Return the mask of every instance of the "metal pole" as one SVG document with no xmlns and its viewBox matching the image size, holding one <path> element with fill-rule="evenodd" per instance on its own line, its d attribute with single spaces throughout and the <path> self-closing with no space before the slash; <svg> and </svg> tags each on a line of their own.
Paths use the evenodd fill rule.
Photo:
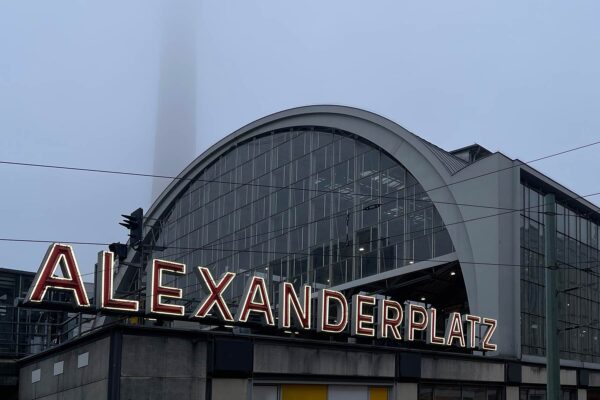
<svg viewBox="0 0 600 400">
<path fill-rule="evenodd" d="M 556 206 L 554 194 L 546 194 L 544 198 L 545 226 L 544 230 L 545 244 L 545 286 L 546 308 L 546 348 L 547 370 L 547 400 L 559 400 L 560 396 L 560 363 L 558 343 L 557 310 L 556 269 L 557 269 L 556 256 Z"/>
</svg>

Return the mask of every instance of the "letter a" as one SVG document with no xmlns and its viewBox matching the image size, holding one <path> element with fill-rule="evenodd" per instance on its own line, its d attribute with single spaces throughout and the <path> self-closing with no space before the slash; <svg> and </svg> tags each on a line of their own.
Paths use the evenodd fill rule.
<svg viewBox="0 0 600 400">
<path fill-rule="evenodd" d="M 72 248 L 70 245 L 55 243 L 50 245 L 35 277 L 34 282 L 27 294 L 25 302 L 41 303 L 46 293 L 49 288 L 63 290 L 73 291 L 75 303 L 80 307 L 91 307 Z M 64 277 L 55 276 L 54 273 L 59 264 Z"/>
</svg>

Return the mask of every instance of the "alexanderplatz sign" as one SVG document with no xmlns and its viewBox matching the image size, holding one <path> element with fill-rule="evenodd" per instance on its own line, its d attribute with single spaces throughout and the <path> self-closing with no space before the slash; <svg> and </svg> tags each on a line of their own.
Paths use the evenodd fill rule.
<svg viewBox="0 0 600 400">
<path fill-rule="evenodd" d="M 50 245 L 24 302 L 30 305 L 43 306 L 48 288 L 72 292 L 77 309 L 124 314 L 143 314 L 147 316 L 210 322 L 223 324 L 233 323 L 246 324 L 251 315 L 259 315 L 265 325 L 285 329 L 312 330 L 332 334 L 342 334 L 350 324 L 350 335 L 409 341 L 416 341 L 417 332 L 424 331 L 427 344 L 496 351 L 498 346 L 491 342 L 498 323 L 495 319 L 454 312 L 447 314 L 444 336 L 437 335 L 437 310 L 422 303 L 407 301 L 402 305 L 395 300 L 361 294 L 352 295 L 351 302 L 340 292 L 330 289 L 321 289 L 314 295 L 312 288 L 305 284 L 298 293 L 290 282 L 280 282 L 276 320 L 264 277 L 254 276 L 249 278 L 234 316 L 222 296 L 236 277 L 235 273 L 227 272 L 218 278 L 214 278 L 207 267 L 196 267 L 195 272 L 208 293 L 194 310 L 186 310 L 184 306 L 165 302 L 165 299 L 176 300 L 182 298 L 183 290 L 163 283 L 165 275 L 185 275 L 187 265 L 154 258 L 147 269 L 146 308 L 144 313 L 139 310 L 139 301 L 115 297 L 113 285 L 114 271 L 114 253 L 106 251 L 99 252 L 96 270 L 96 287 L 95 305 L 91 304 L 86 292 L 72 247 L 68 245 L 55 243 Z M 316 297 L 316 327 L 312 327 L 313 319 L 314 297 Z M 60 265 L 64 277 L 55 276 L 55 272 Z"/>
</svg>

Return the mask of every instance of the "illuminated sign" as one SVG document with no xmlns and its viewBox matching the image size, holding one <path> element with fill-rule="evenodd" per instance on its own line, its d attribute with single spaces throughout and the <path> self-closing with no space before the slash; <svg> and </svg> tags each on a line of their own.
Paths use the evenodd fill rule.
<svg viewBox="0 0 600 400">
<path fill-rule="evenodd" d="M 321 289 L 316 293 L 306 284 L 297 291 L 290 282 L 279 283 L 278 304 L 272 304 L 265 279 L 259 276 L 250 276 L 234 316 L 223 295 L 237 276 L 234 272 L 227 272 L 216 280 L 207 267 L 196 267 L 195 272 L 207 295 L 194 310 L 186 310 L 185 306 L 172 302 L 183 298 L 183 290 L 165 282 L 165 276 L 185 276 L 186 264 L 157 259 L 149 263 L 147 274 L 147 285 L 145 299 L 145 315 L 149 316 L 200 321 L 245 324 L 253 314 L 265 325 L 286 329 L 311 330 L 313 321 L 313 302 L 316 302 L 317 311 L 315 328 L 317 332 L 340 334 L 349 331 L 349 335 L 408 341 L 423 340 L 432 345 L 450 346 L 496 352 L 498 346 L 491 341 L 498 325 L 495 319 L 454 312 L 447 315 L 443 335 L 438 334 L 438 314 L 435 308 L 420 302 L 406 301 L 403 305 L 386 297 L 363 294 L 353 294 L 350 304 L 342 292 L 331 289 Z M 114 253 L 105 251 L 99 252 L 96 270 L 95 307 L 89 302 L 72 247 L 64 244 L 52 244 L 48 250 L 25 299 L 25 304 L 43 305 L 48 289 L 65 290 L 72 293 L 74 302 L 79 309 L 127 314 L 139 313 L 139 300 L 117 298 L 114 292 Z M 62 270 L 63 278 L 54 274 L 59 266 Z"/>
</svg>

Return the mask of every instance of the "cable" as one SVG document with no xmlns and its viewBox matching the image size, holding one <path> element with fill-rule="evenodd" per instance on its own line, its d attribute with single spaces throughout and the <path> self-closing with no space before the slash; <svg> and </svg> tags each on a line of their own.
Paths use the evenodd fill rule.
<svg viewBox="0 0 600 400">
<path fill-rule="evenodd" d="M 71 170 L 93 172 L 151 177 L 177 179 L 195 181 L 193 180 L 220 183 L 224 183 L 232 185 L 245 185 L 258 186 L 281 189 L 298 190 L 305 190 L 329 193 L 338 193 L 356 195 L 368 197 L 390 198 L 393 202 L 407 198 L 378 195 L 368 195 L 351 192 L 346 192 L 312 189 L 296 188 L 289 186 L 283 187 L 246 183 L 225 182 L 214 180 L 205 180 L 198 178 L 182 178 L 160 175 L 135 173 L 129 172 L 83 168 L 69 167 L 64 166 L 0 161 L 1 164 L 17 165 L 39 167 Z M 414 201 L 424 201 L 436 204 L 449 204 L 476 207 L 495 209 L 503 209 L 511 212 L 516 211 L 520 211 L 523 209 L 512 209 L 481 205 L 462 203 L 456 203 L 436 201 L 429 199 L 419 199 L 413 198 Z M 508 167 L 458 181 L 449 184 L 436 187 L 423 192 L 424 193 L 484 176 L 526 164 L 527 163 L 520 163 Z M 530 163 L 546 159 L 595 145 L 600 142 L 598 141 L 545 156 L 529 161 Z M 293 228 L 289 227 L 254 235 L 255 236 L 261 236 L 276 232 L 280 230 L 283 231 Z M 83 242 L 69 242 L 75 244 L 86 244 L 105 245 L 101 243 Z M 336 217 L 334 213 L 322 219 L 332 219 Z M 303 225 L 309 225 L 318 221 L 309 221 Z M 418 182 L 411 186 L 419 186 Z M 293 229 L 300 228 L 297 224 Z M 354 213 L 359 210 L 350 210 Z M 400 189 L 406 191 L 407 187 Z M 401 215 L 407 215 L 406 211 Z M 417 193 L 413 194 L 415 198 Z M 341 212 L 347 213 L 347 210 Z M 13 241 L 20 241 L 16 239 Z"/>
<path fill-rule="evenodd" d="M 482 216 L 460 221 L 434 226 L 426 229 L 432 232 L 438 229 L 443 229 L 449 226 L 486 219 L 512 213 L 516 211 L 505 211 L 505 212 Z M 220 249 L 221 251 L 242 252 L 254 252 L 272 254 L 292 254 L 288 252 L 278 252 L 257 250 L 241 249 Z M 375 239 L 374 239 L 360 243 L 364 245 L 395 237 L 405 236 L 404 232 L 403 234 L 391 235 Z M 193 247 L 171 246 L 167 248 L 174 249 L 199 250 L 214 250 L 205 246 L 195 248 Z M 600 195 L 600 192 L 577 197 L 580 198 L 588 197 Z M 424 235 L 413 237 L 407 240 L 412 240 L 427 236 L 429 233 Z M 543 207 L 543 203 L 540 205 L 526 208 L 528 209 Z M 217 246 L 225 243 L 217 243 L 211 246 Z M 523 210 L 515 210 L 519 212 Z M 402 241 L 397 243 L 403 243 Z M 297 255 L 299 253 L 293 253 Z"/>
<path fill-rule="evenodd" d="M 292 231 L 304 227 L 309 226 L 322 221 L 329 220 L 348 215 L 357 212 L 357 210 L 346 209 L 329 215 L 325 217 L 319 218 L 314 220 L 272 230 L 261 233 L 258 233 L 250 235 L 246 235 L 242 238 L 238 239 L 234 239 L 227 241 L 222 241 L 218 238 L 210 242 L 206 243 L 203 247 L 205 248 L 209 246 L 216 246 L 229 243 L 234 243 L 240 241 L 268 235 L 274 233 L 282 232 L 280 236 L 288 233 L 287 230 Z M 408 212 L 404 212 L 394 216 L 391 220 L 395 219 L 432 208 L 433 207 L 428 207 L 418 210 Z M 237 231 L 228 234 L 225 236 L 235 235 L 241 231 L 250 228 L 250 225 Z M 527 208 L 517 209 L 510 209 L 513 211 L 526 211 L 524 210 L 543 206 L 541 205 Z M 261 222 L 266 221 L 272 218 L 272 216 L 256 222 L 254 225 Z M 204 228 L 200 227 L 190 232 L 191 234 Z M 181 219 L 186 218 L 181 216 L 171 223 L 175 223 Z M 560 214 L 556 213 L 555 215 L 567 215 L 565 214 Z M 391 221 L 381 221 L 382 223 Z M 427 228 L 429 229 L 433 229 L 437 227 Z"/>
<path fill-rule="evenodd" d="M 75 167 L 47 164 L 30 163 L 0 160 L 0 164 L 54 169 L 87 172 L 103 173 L 110 174 L 132 176 L 157 178 L 189 181 L 193 182 L 218 183 L 232 185 L 273 188 L 274 189 L 286 189 L 308 191 L 314 191 L 320 193 L 338 193 L 359 196 L 366 196 L 365 194 L 350 192 L 345 193 L 338 191 L 316 189 L 304 188 L 297 188 L 289 186 L 280 186 L 252 183 L 235 182 L 215 180 L 210 180 L 199 178 L 191 178 L 163 175 L 112 170 Z M 517 167 L 547 159 L 596 145 L 600 143 L 600 141 L 597 141 L 562 151 L 537 158 L 527 162 L 518 162 L 510 166 L 471 177 L 446 184 L 426 190 L 414 194 L 424 194 L 436 190 L 500 172 Z M 500 209 L 495 207 L 469 204 L 464 203 L 459 205 L 476 207 L 493 208 Z M 384 195 L 377 195 L 373 197 L 384 198 L 388 197 Z M 410 187 L 420 185 L 418 181 Z M 458 203 L 449 203 L 453 205 Z"/>
<path fill-rule="evenodd" d="M 416 260 L 416 262 L 428 261 L 440 264 L 431 266 L 435 267 L 457 261 L 461 264 L 474 265 L 499 266 L 507 266 L 529 268 L 547 268 L 544 266 L 532 266 L 516 264 L 503 264 L 493 263 L 471 262 L 464 262 L 456 260 L 436 260 L 428 259 L 426 260 Z M 245 274 L 250 274 L 258 270 L 265 270 L 264 266 L 250 268 L 237 272 L 238 275 Z M 170 275 L 173 279 L 162 283 L 168 285 L 175 284 L 182 276 L 178 277 Z M 202 284 L 199 280 L 193 283 L 179 288 L 180 289 L 188 289 Z M 148 298 L 154 296 L 151 294 L 147 294 L 143 297 Z M 406 265 L 395 269 L 408 267 L 410 265 Z M 286 281 L 288 278 L 292 278 L 295 276 L 286 276 Z M 600 275 L 592 275 L 596 277 L 600 277 Z M 313 282 L 312 281 L 311 286 L 317 282 Z M 400 260 L 398 257 L 396 260 Z"/>
<path fill-rule="evenodd" d="M 86 245 L 103 246 L 107 246 L 111 243 L 95 242 L 69 241 L 56 241 L 44 240 L 30 239 L 8 238 L 0 238 L 0 241 L 14 242 L 37 243 L 43 243 L 47 244 L 58 243 L 63 243 L 79 245 Z"/>
<path fill-rule="evenodd" d="M 449 226 L 491 218 L 515 212 L 516 211 L 508 211 L 500 213 L 493 214 L 455 222 L 449 223 L 428 228 L 432 233 L 437 229 L 443 229 Z M 218 249 L 216 250 L 231 252 L 243 252 L 256 253 L 273 254 L 296 255 L 302 255 L 311 256 L 311 253 L 287 252 L 283 252 L 243 249 Z M 43 243 L 57 243 L 57 241 L 27 239 L 0 238 L 0 241 L 22 242 Z M 192 247 L 172 246 L 168 249 L 174 249 L 195 251 L 200 250 L 213 250 L 215 249 L 204 246 L 200 247 Z M 65 243 L 84 245 L 89 245 L 108 246 L 109 243 L 74 241 L 63 241 L 58 243 Z M 405 236 L 405 234 L 398 234 L 362 242 L 360 243 L 363 245 L 394 237 Z M 416 236 L 406 240 L 394 243 L 395 244 L 405 243 L 405 242 L 428 236 L 429 232 L 420 236 Z M 590 194 L 578 197 L 573 199 L 588 197 L 600 195 L 600 192 Z M 541 205 L 529 207 L 527 209 L 538 208 L 544 205 Z M 212 246 L 217 246 L 224 243 L 218 243 Z M 363 256 L 357 255 L 351 257 L 365 257 Z"/>
<path fill-rule="evenodd" d="M 526 268 L 547 268 L 543 265 L 529 265 L 502 263 L 480 262 L 471 262 L 456 260 L 445 260 L 423 259 L 392 257 L 386 257 L 378 255 L 359 254 L 346 255 L 338 261 L 327 264 L 327 269 L 331 264 L 341 262 L 355 258 L 364 259 L 373 259 L 382 258 L 389 261 L 407 261 L 415 263 L 420 262 L 429 262 L 440 263 L 437 266 L 454 262 L 459 262 L 459 264 L 474 265 L 499 266 Z M 224 249 L 220 251 L 236 252 L 234 251 L 245 252 L 268 253 L 284 254 L 291 256 L 304 256 L 309 257 L 314 255 L 310 253 L 296 252 L 275 252 L 255 250 L 238 250 Z M 171 261 L 182 258 L 195 251 L 200 250 L 197 248 L 186 248 L 188 250 L 169 255 L 164 256 Z M 256 267 L 242 266 L 239 267 L 240 271 L 237 273 L 249 273 L 260 270 L 263 271 L 271 266 L 267 263 Z M 392 246 L 402 244 L 415 239 L 415 238 L 399 242 L 389 245 Z M 561 263 L 565 267 L 558 266 L 557 269 L 569 269 L 574 267 Z M 80 274 L 80 276 L 85 276 L 94 275 L 96 271 L 93 272 Z M 393 269 L 405 268 L 412 264 L 409 263 Z M 323 257 L 333 257 L 337 255 L 331 254 L 322 254 Z M 382 250 L 381 249 L 371 250 L 378 252 Z M 591 271 L 585 271 L 587 272 L 593 275 Z M 126 264 L 125 267 L 132 267 Z M 422 237 L 428 236 L 424 234 Z M 315 272 L 315 269 L 310 270 Z M 173 281 L 166 283 L 173 283 Z M 139 269 L 140 267 L 134 267 Z"/>
</svg>

